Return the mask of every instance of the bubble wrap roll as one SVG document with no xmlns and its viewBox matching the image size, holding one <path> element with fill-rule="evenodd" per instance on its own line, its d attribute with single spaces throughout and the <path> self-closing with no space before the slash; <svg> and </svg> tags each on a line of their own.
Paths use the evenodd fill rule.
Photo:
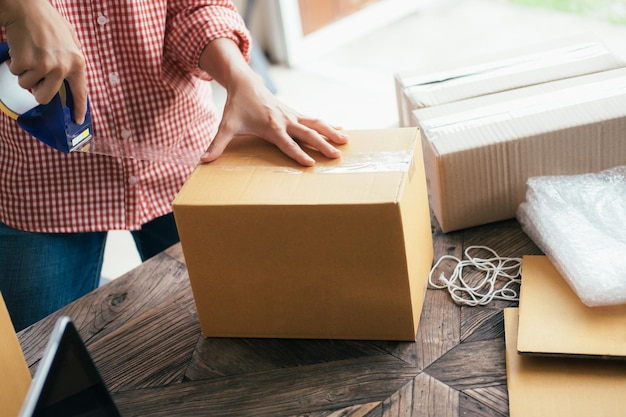
<svg viewBox="0 0 626 417">
<path fill-rule="evenodd" d="M 523 229 L 552 262 L 584 304 L 593 307 L 626 304 L 626 166 L 620 166 L 597 173 L 580 175 L 532 177 L 528 181 L 526 200 L 519 206 L 517 217 Z"/>
</svg>

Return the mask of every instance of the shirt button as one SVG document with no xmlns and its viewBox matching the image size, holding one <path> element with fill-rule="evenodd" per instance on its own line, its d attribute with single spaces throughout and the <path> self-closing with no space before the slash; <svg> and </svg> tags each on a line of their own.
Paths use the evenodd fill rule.
<svg viewBox="0 0 626 417">
<path fill-rule="evenodd" d="M 118 74 L 114 72 L 109 74 L 109 82 L 110 80 L 111 84 L 116 85 L 118 84 L 120 80 L 119 81 L 119 76 Z"/>
<path fill-rule="evenodd" d="M 97 23 L 102 26 L 103 26 L 108 23 L 108 18 L 104 15 L 100 14 L 97 18 Z"/>
<path fill-rule="evenodd" d="M 123 129 L 121 132 L 121 135 L 122 139 L 126 140 L 130 138 L 131 135 L 131 131 L 127 129 Z"/>
<path fill-rule="evenodd" d="M 133 186 L 138 183 L 138 178 L 134 176 L 130 176 L 128 179 L 128 181 L 129 185 Z"/>
</svg>

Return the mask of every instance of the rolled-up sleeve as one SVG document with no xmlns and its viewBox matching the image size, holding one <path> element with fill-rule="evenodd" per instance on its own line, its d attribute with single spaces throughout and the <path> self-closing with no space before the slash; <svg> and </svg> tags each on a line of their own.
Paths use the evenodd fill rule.
<svg viewBox="0 0 626 417">
<path fill-rule="evenodd" d="M 225 0 L 171 0 L 168 5 L 164 52 L 187 71 L 200 78 L 211 79 L 206 73 L 199 69 L 198 65 L 200 56 L 205 46 L 212 41 L 219 38 L 228 38 L 235 41 L 245 58 L 249 61 L 250 41 L 250 35 L 241 16 L 231 1 Z"/>
</svg>

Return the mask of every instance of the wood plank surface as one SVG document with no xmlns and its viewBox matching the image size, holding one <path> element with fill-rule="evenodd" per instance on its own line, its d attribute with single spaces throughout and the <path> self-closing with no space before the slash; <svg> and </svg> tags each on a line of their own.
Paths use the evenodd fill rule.
<svg viewBox="0 0 626 417">
<path fill-rule="evenodd" d="M 407 367 L 406 363 L 389 355 L 378 356 L 302 366 L 295 370 L 291 368 L 206 379 L 154 388 L 142 389 L 116 393 L 114 397 L 124 416 L 215 416 L 282 416 L 349 407 L 353 405 L 385 400 L 419 373 L 418 368 Z"/>
<path fill-rule="evenodd" d="M 460 307 L 452 302 L 447 292 L 442 290 L 434 290 L 428 289 L 426 293 L 425 301 L 420 320 L 420 324 L 417 333 L 417 347 L 418 367 L 422 370 L 437 360 L 450 350 L 460 343 Z"/>
<path fill-rule="evenodd" d="M 56 318 L 66 313 L 72 317 L 124 416 L 236 416 L 381 417 L 402 416 L 449 417 L 472 416 L 500 417 L 508 415 L 502 308 L 517 305 L 510 301 L 495 301 L 483 307 L 469 307 L 455 304 L 446 290 L 427 289 L 416 342 L 219 338 L 204 338 L 201 333 L 180 245 L 175 245 L 130 272 L 26 329 L 18 335 L 30 368 L 34 373 Z M 489 246 L 503 256 L 515 257 L 541 253 L 514 220 L 445 234 L 433 225 L 435 260 L 444 254 L 461 258 L 465 249 L 472 245 Z"/>
<path fill-rule="evenodd" d="M 55 322 L 60 315 L 70 316 L 88 346 L 130 322 L 134 319 L 162 303 L 168 297 L 181 291 L 190 292 L 188 276 L 184 264 L 164 252 L 154 257 L 137 268 L 129 272 L 122 278 L 114 280 L 105 286 L 101 287 L 20 332 L 19 336 L 25 356 L 30 367 L 33 368 L 42 355 Z"/>
<path fill-rule="evenodd" d="M 494 386 L 468 389 L 462 391 L 465 396 L 472 398 L 477 402 L 492 409 L 498 416 L 503 415 L 508 415 L 508 392 L 505 385 Z M 466 414 L 470 416 L 475 414 Z"/>
<path fill-rule="evenodd" d="M 242 374 L 276 369 L 297 367 L 319 363 L 323 363 L 362 358 L 370 356 L 390 355 L 375 342 L 328 340 L 270 339 L 260 339 L 200 338 L 198 342 L 191 361 L 185 375 L 188 380 L 196 380 L 222 376 Z"/>
<path fill-rule="evenodd" d="M 152 387 L 181 382 L 187 369 L 196 345 L 196 341 L 200 336 L 199 324 L 196 318 L 190 319 L 187 312 L 188 306 L 193 304 L 193 300 L 189 292 L 181 292 L 167 299 L 161 304 L 90 345 L 92 356 L 109 388 L 114 392 L 119 390 Z"/>
</svg>

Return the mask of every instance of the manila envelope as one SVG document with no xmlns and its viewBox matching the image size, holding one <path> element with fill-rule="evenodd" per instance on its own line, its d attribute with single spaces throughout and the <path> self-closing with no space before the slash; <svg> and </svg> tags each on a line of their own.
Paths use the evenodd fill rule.
<svg viewBox="0 0 626 417">
<path fill-rule="evenodd" d="M 510 417 L 588 417 L 592 416 L 613 417 L 623 417 L 626 409 L 626 361 L 597 359 L 580 357 L 522 355 L 517 351 L 518 321 L 518 308 L 506 308 L 504 312 L 505 327 L 507 384 L 509 396 Z"/>
<path fill-rule="evenodd" d="M 626 305 L 603 307 L 590 307 L 583 304 L 575 293 L 546 256 L 523 256 L 522 279 L 519 306 L 519 331 L 517 348 L 520 353 L 539 354 L 556 354 L 578 356 L 607 357 L 626 357 Z"/>
</svg>

